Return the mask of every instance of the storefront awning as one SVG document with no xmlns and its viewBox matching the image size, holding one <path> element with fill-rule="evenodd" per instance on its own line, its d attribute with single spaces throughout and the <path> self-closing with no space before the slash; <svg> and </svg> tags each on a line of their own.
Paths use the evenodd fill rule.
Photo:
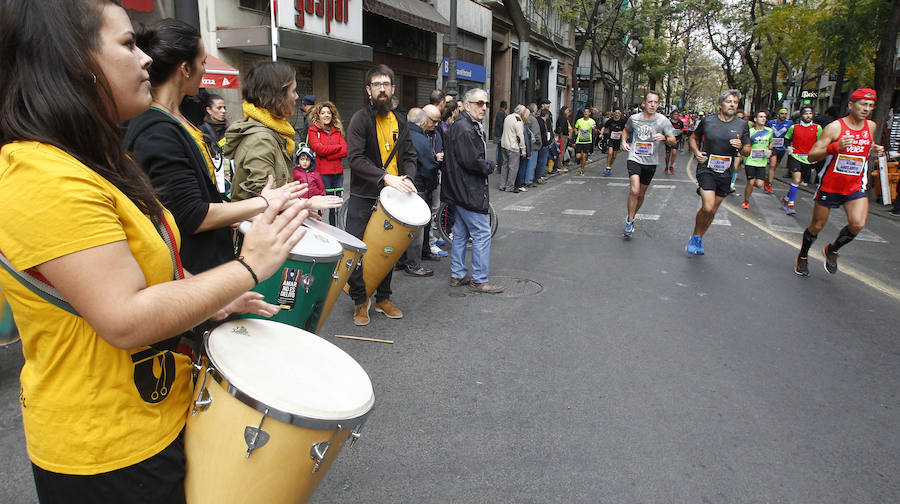
<svg viewBox="0 0 900 504">
<path fill-rule="evenodd" d="M 206 65 L 206 71 L 202 78 L 201 87 L 207 88 L 228 89 L 238 89 L 238 70 L 212 55 L 207 54 Z"/>
<path fill-rule="evenodd" d="M 307 61 L 343 62 L 360 61 L 372 61 L 372 47 L 364 45 L 279 27 L 278 32 L 279 44 L 277 49 L 279 57 Z M 269 26 L 255 26 L 240 28 L 221 28 L 216 31 L 218 48 L 238 49 L 245 52 L 263 55 L 271 55 L 271 35 Z"/>
<path fill-rule="evenodd" d="M 393 0 L 389 1 L 375 0 L 363 0 L 363 7 L 366 11 L 386 17 L 427 31 L 449 35 L 449 22 L 431 5 L 421 0 Z"/>
</svg>

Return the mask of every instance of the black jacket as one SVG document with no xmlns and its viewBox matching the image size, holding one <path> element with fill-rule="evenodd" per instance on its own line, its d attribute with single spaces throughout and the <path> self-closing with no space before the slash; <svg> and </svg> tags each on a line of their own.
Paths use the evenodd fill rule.
<svg viewBox="0 0 900 504">
<path fill-rule="evenodd" d="M 223 203 L 222 199 L 211 176 L 204 157 L 195 141 L 176 119 L 160 111 L 151 109 L 130 121 L 125 137 L 125 149 L 134 153 L 134 158 L 148 176 L 159 193 L 162 204 L 173 214 L 181 235 L 180 255 L 185 269 L 195 274 L 212 268 L 233 259 L 232 233 L 229 227 L 194 233 L 206 216 L 211 203 Z"/>
<path fill-rule="evenodd" d="M 489 213 L 489 196 L 488 175 L 494 171 L 495 163 L 485 159 L 485 136 L 480 124 L 475 122 L 466 111 L 462 111 L 449 129 L 444 147 L 444 165 L 442 169 L 441 190 L 441 201 L 458 205 L 471 211 L 485 214 Z"/>
<path fill-rule="evenodd" d="M 495 117 L 494 124 L 494 139 L 499 143 L 501 136 L 502 138 L 503 128 L 504 122 L 507 116 L 507 112 L 503 109 L 499 109 Z"/>
<path fill-rule="evenodd" d="M 356 112 L 352 117 L 346 133 L 348 152 L 347 158 L 351 172 L 350 181 L 350 195 L 376 200 L 383 185 L 384 171 L 377 137 L 374 106 L 371 105 Z M 407 128 L 406 116 L 392 112 L 397 119 L 399 134 L 399 144 L 396 155 L 399 176 L 406 175 L 411 179 L 415 179 L 417 156 Z"/>
<path fill-rule="evenodd" d="M 538 117 L 538 121 L 540 132 L 541 147 L 547 147 L 550 142 L 548 138 L 548 128 L 547 123 L 545 118 Z"/>
</svg>

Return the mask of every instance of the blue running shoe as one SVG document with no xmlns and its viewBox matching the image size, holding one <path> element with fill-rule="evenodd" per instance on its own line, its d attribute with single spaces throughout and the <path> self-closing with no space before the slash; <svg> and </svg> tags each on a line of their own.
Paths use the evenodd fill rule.
<svg viewBox="0 0 900 504">
<path fill-rule="evenodd" d="M 633 237 L 634 227 L 634 221 L 627 221 L 626 219 L 626 224 L 624 230 L 624 236 L 628 238 L 629 238 Z"/>
<path fill-rule="evenodd" d="M 439 238 L 435 240 L 433 244 L 439 246 L 439 247 L 444 245 L 446 244 L 445 240 Z"/>
<path fill-rule="evenodd" d="M 605 170 L 605 176 L 610 176 L 612 173 L 612 171 L 610 167 L 607 167 Z"/>
<path fill-rule="evenodd" d="M 790 214 L 788 203 L 789 203 L 785 196 L 781 201 L 781 209 L 788 214 Z"/>
<path fill-rule="evenodd" d="M 691 239 L 685 248 L 685 252 L 690 255 L 704 255 L 705 253 L 702 244 L 702 238 L 696 235 L 692 235 Z"/>
</svg>

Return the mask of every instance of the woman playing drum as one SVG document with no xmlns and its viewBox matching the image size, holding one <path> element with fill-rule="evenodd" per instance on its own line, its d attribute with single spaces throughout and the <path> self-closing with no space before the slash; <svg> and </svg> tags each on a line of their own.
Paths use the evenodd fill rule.
<svg viewBox="0 0 900 504">
<path fill-rule="evenodd" d="M 0 267 L 0 282 L 20 328 L 25 363 L 21 373 L 23 425 L 41 503 L 152 502 L 183 502 L 184 454 L 180 438 L 191 398 L 191 365 L 188 357 L 171 351 L 177 336 L 207 319 L 243 311 L 272 314 L 277 310 L 248 292 L 258 278 L 268 277 L 284 262 L 289 251 L 304 235 L 296 231 L 308 214 L 296 205 L 285 206 L 285 198 L 275 197 L 246 236 L 241 258 L 180 281 L 179 236 L 171 214 L 156 200 L 150 182 L 123 149 L 118 124 L 145 112 L 150 105 L 149 57 L 136 47 L 132 24 L 118 0 L 75 0 L 44 2 L 7 0 L 0 15 L 0 198 L 0 250 L 15 273 Z M 59 297 L 42 296 L 25 287 L 24 276 L 38 278 L 58 289 Z M 59 296 L 69 303 L 71 311 L 60 308 Z"/>
</svg>

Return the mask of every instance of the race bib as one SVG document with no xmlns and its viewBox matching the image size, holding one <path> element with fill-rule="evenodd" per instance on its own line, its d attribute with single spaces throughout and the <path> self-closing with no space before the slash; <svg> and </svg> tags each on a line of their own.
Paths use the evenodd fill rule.
<svg viewBox="0 0 900 504">
<path fill-rule="evenodd" d="M 780 137 L 775 137 L 774 139 L 773 137 L 772 147 L 775 148 L 779 148 L 779 149 L 784 147 L 784 138 Z"/>
<path fill-rule="evenodd" d="M 808 154 L 794 154 L 794 157 L 800 161 L 806 164 L 809 164 L 808 158 Z"/>
<path fill-rule="evenodd" d="M 765 149 L 752 149 L 751 151 L 750 158 L 753 159 L 761 159 L 766 157 Z"/>
<path fill-rule="evenodd" d="M 579 139 L 583 141 L 586 141 L 591 139 L 591 131 L 588 129 L 583 129 L 579 130 Z"/>
<path fill-rule="evenodd" d="M 723 173 L 729 169 L 731 165 L 732 158 L 730 156 L 710 155 L 708 161 L 708 167 L 715 172 L 719 173 Z"/>
<path fill-rule="evenodd" d="M 621 132 L 611 132 L 610 137 L 611 139 L 615 140 L 619 140 L 621 137 Z"/>
<path fill-rule="evenodd" d="M 653 154 L 653 142 L 644 142 L 636 141 L 634 144 L 634 150 L 635 154 L 640 155 L 646 155 L 648 156 Z"/>
<path fill-rule="evenodd" d="M 863 156 L 855 156 L 844 154 L 839 154 L 835 162 L 834 168 L 834 172 L 848 175 L 857 176 L 861 174 L 865 166 L 866 160 Z"/>
</svg>

